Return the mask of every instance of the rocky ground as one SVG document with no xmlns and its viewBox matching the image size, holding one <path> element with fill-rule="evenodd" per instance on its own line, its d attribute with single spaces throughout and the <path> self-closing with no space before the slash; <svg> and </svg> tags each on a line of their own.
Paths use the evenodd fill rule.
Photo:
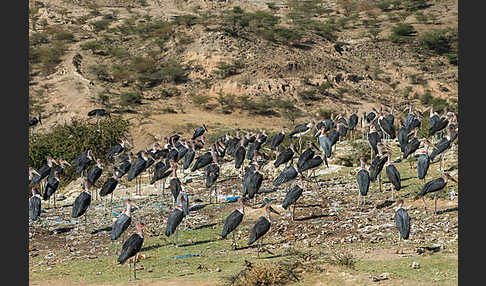
<svg viewBox="0 0 486 286">
<path fill-rule="evenodd" d="M 305 190 L 298 202 L 294 222 L 290 220 L 289 211 L 283 210 L 280 205 L 290 185 L 275 192 L 259 194 L 255 208 L 247 208 L 244 221 L 237 231 L 238 250 L 231 250 L 230 240 L 220 240 L 220 234 L 224 219 L 236 206 L 230 199 L 240 194 L 241 184 L 229 162 L 223 164 L 223 171 L 217 183 L 220 202 L 208 204 L 208 191 L 204 188 L 200 170 L 185 177 L 194 181 L 187 184 L 191 205 L 200 204 L 206 207 L 192 213 L 183 221 L 179 239 L 180 246 L 176 248 L 164 234 L 166 220 L 172 207 L 168 186 L 163 197 L 158 181 L 155 185 L 147 184 L 148 177 L 143 179 L 141 195 L 136 195 L 132 181 L 128 184 L 121 182 L 114 193 L 112 213 L 102 200 L 94 200 L 87 212 L 88 218 L 70 219 L 71 205 L 81 188 L 78 181 L 58 194 L 57 208 L 47 208 L 45 201 L 40 221 L 29 223 L 29 261 L 31 285 L 56 285 L 60 280 L 108 285 L 127 281 L 127 268 L 115 265 L 115 260 L 121 248 L 121 241 L 111 242 L 109 236 L 113 221 L 123 208 L 123 200 L 130 197 L 140 207 L 133 212 L 133 217 L 144 221 L 151 232 L 146 234 L 136 277 L 156 285 L 171 285 L 170 281 L 184 282 L 195 280 L 223 285 L 228 277 L 244 269 L 244 260 L 259 263 L 276 262 L 293 256 L 291 250 L 316 254 L 312 262 L 322 268 L 297 272 L 300 279 L 297 285 L 333 285 L 342 281 L 347 285 L 365 285 L 377 283 L 384 285 L 450 285 L 457 284 L 458 197 L 450 198 L 449 191 L 458 192 L 457 185 L 452 182 L 439 195 L 438 206 L 439 214 L 433 214 L 433 198 L 426 197 L 429 212 L 425 213 L 422 201 L 412 199 L 422 185 L 416 177 L 416 169 L 411 169 L 406 161 L 397 164 L 404 188 L 395 195 L 402 198 L 411 217 L 411 239 L 403 244 L 403 252 L 399 252 L 397 232 L 393 219 L 394 211 L 392 207 L 383 205 L 391 196 L 390 185 L 384 172 L 383 188 L 380 193 L 378 181 L 371 185 L 366 205 L 357 207 L 357 187 L 354 168 L 333 164 L 332 160 L 329 169 L 321 167 L 315 180 L 305 182 Z M 260 204 L 264 197 L 271 198 L 273 205 L 280 215 L 272 214 L 272 228 L 263 241 L 266 251 L 258 257 L 256 247 L 245 247 L 250 228 L 264 212 Z M 457 147 L 446 155 L 445 167 L 454 177 L 457 173 Z M 340 265 L 331 259 L 336 253 L 348 254 L 357 262 Z M 265 180 L 261 190 L 270 190 L 273 173 L 265 170 Z M 347 142 L 340 142 L 335 154 L 335 159 L 348 151 Z M 428 180 L 439 177 L 438 162 L 429 169 Z M 130 234 L 135 231 L 132 225 L 126 232 Z M 399 151 L 394 145 L 394 159 Z"/>
</svg>

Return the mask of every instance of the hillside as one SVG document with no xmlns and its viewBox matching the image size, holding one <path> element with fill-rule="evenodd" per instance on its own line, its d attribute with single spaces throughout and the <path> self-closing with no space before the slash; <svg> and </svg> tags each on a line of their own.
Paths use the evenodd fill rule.
<svg viewBox="0 0 486 286">
<path fill-rule="evenodd" d="M 432 101 L 441 108 L 447 105 L 457 111 L 457 87 L 458 83 L 457 60 L 457 1 L 350 1 L 198 1 L 85 1 L 50 1 L 30 1 L 30 88 L 30 116 L 41 113 L 43 120 L 40 130 L 75 117 L 86 118 L 89 110 L 102 107 L 130 119 L 133 124 L 131 134 L 136 148 L 143 148 L 171 132 L 186 134 L 204 121 L 214 134 L 234 127 L 278 129 L 283 125 L 317 118 L 331 111 L 368 111 L 373 107 L 400 107 L 410 101 L 421 110 Z M 336 43 L 344 43 L 342 53 L 335 50 Z"/>
</svg>

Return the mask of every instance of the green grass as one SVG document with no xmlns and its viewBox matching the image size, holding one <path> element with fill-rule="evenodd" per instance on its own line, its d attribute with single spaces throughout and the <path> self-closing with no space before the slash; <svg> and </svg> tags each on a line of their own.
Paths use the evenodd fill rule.
<svg viewBox="0 0 486 286">
<path fill-rule="evenodd" d="M 442 253 L 431 255 L 430 256 L 408 257 L 384 260 L 361 260 L 356 263 L 356 270 L 360 272 L 364 272 L 372 276 L 377 276 L 383 273 L 389 273 L 391 278 L 396 279 L 403 279 L 427 283 L 440 282 L 440 285 L 457 285 L 458 277 L 458 261 L 456 257 L 452 257 Z M 420 263 L 420 269 L 414 269 L 410 267 L 413 261 Z"/>
<path fill-rule="evenodd" d="M 179 247 L 177 248 L 169 244 L 172 239 L 168 240 L 164 233 L 164 228 L 157 229 L 162 233 L 157 237 L 145 237 L 144 245 L 140 253 L 148 257 L 137 263 L 137 267 L 144 266 L 145 270 L 137 272 L 137 277 L 146 281 L 162 279 L 180 278 L 193 280 L 223 282 L 225 278 L 238 272 L 243 268 L 245 259 L 252 259 L 256 254 L 256 249 L 251 248 L 234 252 L 231 247 L 231 239 L 219 240 L 223 225 L 219 223 L 215 226 L 196 230 L 187 230 L 179 232 Z M 126 282 L 128 278 L 128 264 L 121 266 L 114 264 L 121 249 L 121 241 L 108 245 L 110 256 L 100 256 L 94 259 L 68 261 L 51 266 L 43 265 L 35 268 L 35 272 L 29 271 L 29 280 L 35 281 L 40 280 L 47 280 L 62 279 L 74 281 L 82 281 L 86 283 L 99 283 L 108 282 L 113 283 Z M 237 240 L 238 247 L 246 246 L 247 234 L 251 224 L 246 224 L 239 227 L 245 234 L 241 240 Z M 186 255 L 187 254 L 199 254 L 199 257 L 175 259 L 176 256 Z M 44 258 L 36 257 L 32 259 L 34 265 Z M 197 270 L 200 264 L 204 265 L 209 270 Z M 189 239 L 198 244 L 180 247 L 186 244 L 190 244 Z M 221 213 L 221 220 L 230 213 Z M 215 272 L 215 268 L 220 268 L 221 272 Z M 272 242 L 265 238 L 265 243 Z M 50 266 L 52 270 L 45 270 Z M 263 254 L 263 258 L 269 254 Z M 96 275 L 99 271 L 102 275 Z M 154 271 L 148 273 L 149 269 Z M 275 261 L 280 258 L 270 260 Z"/>
</svg>

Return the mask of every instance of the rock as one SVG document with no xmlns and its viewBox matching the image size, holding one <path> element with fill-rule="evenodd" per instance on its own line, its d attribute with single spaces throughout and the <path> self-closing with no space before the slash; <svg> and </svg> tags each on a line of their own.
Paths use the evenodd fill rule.
<svg viewBox="0 0 486 286">
<path fill-rule="evenodd" d="M 411 267 L 414 269 L 419 269 L 420 268 L 420 264 L 419 263 L 414 261 L 410 266 Z"/>
</svg>

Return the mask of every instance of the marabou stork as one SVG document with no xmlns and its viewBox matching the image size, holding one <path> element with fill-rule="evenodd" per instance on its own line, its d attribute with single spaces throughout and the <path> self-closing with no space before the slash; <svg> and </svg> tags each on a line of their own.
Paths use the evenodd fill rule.
<svg viewBox="0 0 486 286">
<path fill-rule="evenodd" d="M 179 178 L 177 176 L 177 171 L 178 165 L 174 161 L 170 161 L 170 163 L 172 171 L 173 176 L 169 182 L 170 190 L 172 195 L 173 201 L 173 206 L 177 204 L 176 203 L 178 197 L 181 190 L 181 182 Z"/>
<path fill-rule="evenodd" d="M 407 240 L 409 238 L 410 232 L 410 217 L 407 211 L 403 207 L 403 203 L 404 203 L 402 199 L 399 199 L 395 205 L 395 214 L 394 216 L 395 224 L 398 230 L 399 234 L 399 238 L 398 243 L 400 248 L 401 246 L 401 239 Z M 404 253 L 402 249 L 400 249 L 400 253 Z"/>
<path fill-rule="evenodd" d="M 295 152 L 295 148 L 293 144 L 290 144 L 289 148 L 288 148 L 280 153 L 276 159 L 274 163 L 275 168 L 277 168 L 281 165 L 285 164 L 293 159 Z"/>
<path fill-rule="evenodd" d="M 386 173 L 389 180 L 392 184 L 392 200 L 394 200 L 394 190 L 399 191 L 401 188 L 401 183 L 400 174 L 396 167 L 394 166 L 392 161 L 391 158 L 391 151 L 387 153 L 388 160 L 386 164 Z"/>
<path fill-rule="evenodd" d="M 369 190 L 370 182 L 370 175 L 368 170 L 369 168 L 366 163 L 364 158 L 362 156 L 360 159 L 360 165 L 359 170 L 356 177 L 357 178 L 358 190 L 359 190 L 358 195 L 358 207 L 360 204 L 360 197 L 362 196 L 364 200 L 364 204 L 366 204 L 366 197 Z"/>
<path fill-rule="evenodd" d="M 297 178 L 298 174 L 298 169 L 297 164 L 292 165 L 294 166 L 291 165 L 285 168 L 280 174 L 273 182 L 273 185 L 276 187 L 288 182 L 292 182 Z"/>
<path fill-rule="evenodd" d="M 417 170 L 418 178 L 422 180 L 424 184 L 425 183 L 425 179 L 430 163 L 430 158 L 428 154 L 429 144 L 429 142 L 426 138 L 424 141 L 424 149 L 420 150 L 419 154 L 418 155 L 417 166 Z"/>
<path fill-rule="evenodd" d="M 382 112 L 378 118 L 378 123 L 382 131 L 384 132 L 385 138 L 390 139 L 394 139 L 396 138 L 396 134 L 395 127 L 393 123 L 393 117 L 391 118 L 388 116 L 384 116 L 384 115 Z"/>
<path fill-rule="evenodd" d="M 245 205 L 244 201 L 245 202 L 244 198 L 240 197 L 237 201 L 239 207 L 237 208 L 231 213 L 226 218 L 224 222 L 222 233 L 222 239 L 226 239 L 227 235 L 231 233 L 232 233 L 232 245 L 236 251 L 237 247 L 237 246 L 235 238 L 235 231 L 242 221 L 245 213 L 244 207 Z"/>
<path fill-rule="evenodd" d="M 255 152 L 258 151 L 263 143 L 260 138 L 261 137 L 260 133 L 257 133 L 255 141 L 249 145 L 248 151 L 246 154 L 246 159 L 250 161 L 252 161 L 253 157 Z"/>
<path fill-rule="evenodd" d="M 110 239 L 113 240 L 117 240 L 125 231 L 130 225 L 132 220 L 131 215 L 131 208 L 135 206 L 136 206 L 130 199 L 126 199 L 128 200 L 125 200 L 125 209 L 118 216 L 112 227 L 112 230 L 110 235 Z"/>
<path fill-rule="evenodd" d="M 370 125 L 369 130 L 370 128 L 368 135 L 368 140 L 372 151 L 372 156 L 376 156 L 378 154 L 377 145 L 380 141 L 381 143 L 381 138 L 374 125 Z"/>
<path fill-rule="evenodd" d="M 426 205 L 424 198 L 426 194 L 430 193 L 434 193 L 434 213 L 437 213 L 437 192 L 443 189 L 446 185 L 449 179 L 457 183 L 458 182 L 447 173 L 443 173 L 442 177 L 438 178 L 435 179 L 428 182 L 423 186 L 421 191 L 414 197 L 414 201 L 420 198 L 422 198 L 424 204 L 424 208 L 425 212 L 427 212 Z"/>
<path fill-rule="evenodd" d="M 135 224 L 137 232 L 133 234 L 124 242 L 122 246 L 122 250 L 117 260 L 120 264 L 124 264 L 127 260 L 133 257 L 133 268 L 134 280 L 137 280 L 136 275 L 136 270 L 137 254 L 141 249 L 144 241 L 142 224 L 140 222 L 136 222 Z M 132 267 L 129 261 L 129 282 L 131 279 L 131 269 Z"/>
<path fill-rule="evenodd" d="M 41 176 L 34 168 L 30 167 L 29 168 L 29 186 L 33 181 L 33 179 L 37 176 Z"/>
<path fill-rule="evenodd" d="M 209 190 L 209 203 L 211 203 L 211 198 L 212 190 L 214 187 L 214 191 L 216 199 L 216 203 L 218 203 L 218 197 L 217 188 L 215 185 L 220 173 L 220 166 L 215 152 L 213 152 L 212 155 L 212 163 L 207 166 L 205 170 L 206 188 L 210 189 Z"/>
<path fill-rule="evenodd" d="M 42 165 L 36 172 L 41 175 L 35 176 L 34 176 L 32 180 L 32 184 L 38 184 L 40 183 L 50 175 L 53 166 L 53 162 L 54 164 L 58 164 L 57 161 L 50 157 L 48 157 L 47 160 L 46 164 Z M 41 183 L 41 191 L 43 190 L 42 185 Z"/>
<path fill-rule="evenodd" d="M 405 147 L 405 151 L 403 154 L 403 159 L 405 159 L 410 155 L 417 151 L 420 145 L 420 142 L 418 138 L 418 129 L 417 127 L 414 131 L 414 135 L 413 139 L 409 141 Z M 413 160 L 409 160 L 410 164 L 410 168 L 413 168 L 412 161 Z"/>
<path fill-rule="evenodd" d="M 124 138 L 122 138 L 121 142 L 116 144 L 111 147 L 105 156 L 106 159 L 109 159 L 120 154 L 126 149 L 126 145 L 129 145 L 128 141 Z"/>
<path fill-rule="evenodd" d="M 60 176 L 64 175 L 65 173 L 64 171 L 65 165 L 73 166 L 70 163 L 63 159 L 56 160 L 59 164 L 53 167 L 53 169 L 50 174 L 49 177 L 52 177 L 56 171 L 58 172 Z"/>
<path fill-rule="evenodd" d="M 117 167 L 115 167 L 117 172 L 117 176 L 118 178 L 122 178 L 125 174 L 127 174 L 131 167 L 132 163 L 132 154 L 128 154 L 130 155 L 127 155 L 126 160 L 122 161 L 120 165 Z"/>
<path fill-rule="evenodd" d="M 76 170 L 76 174 L 81 174 L 82 172 L 82 176 L 85 176 L 85 171 L 87 171 L 90 164 L 94 159 L 93 155 L 92 150 L 87 150 L 87 151 L 80 154 L 75 160 L 72 164 L 72 165 L 77 167 Z"/>
<path fill-rule="evenodd" d="M 181 200 L 179 204 L 173 209 L 168 218 L 165 233 L 167 237 L 171 237 L 170 236 L 175 233 L 175 243 L 173 243 L 177 248 L 178 244 L 178 233 L 177 229 L 180 224 L 185 216 L 184 211 L 182 205 L 185 201 L 185 197 L 181 195 Z"/>
<path fill-rule="evenodd" d="M 433 105 L 430 106 L 429 123 L 429 137 L 434 135 L 435 133 L 439 132 L 445 128 L 449 123 L 448 119 L 445 116 L 439 117 L 437 113 L 433 111 Z"/>
<path fill-rule="evenodd" d="M 189 168 L 192 163 L 194 159 L 196 150 L 195 151 L 194 141 L 190 141 L 190 146 L 184 156 L 183 169 L 185 170 Z"/>
<path fill-rule="evenodd" d="M 236 135 L 230 139 L 229 140 L 227 143 L 227 148 L 226 153 L 231 156 L 235 155 L 234 154 L 234 153 L 238 147 L 241 140 L 240 133 L 240 129 L 236 130 Z"/>
<path fill-rule="evenodd" d="M 261 172 L 260 173 L 261 167 L 261 166 L 257 164 L 255 166 L 255 170 L 252 172 L 250 172 L 243 182 L 243 187 L 242 196 L 249 199 L 255 199 L 256 201 L 256 195 L 258 192 L 262 184 L 263 180 L 263 176 Z"/>
<path fill-rule="evenodd" d="M 29 218 L 34 221 L 38 219 L 41 213 L 41 197 L 36 188 L 32 188 L 32 196 L 29 200 Z"/>
<path fill-rule="evenodd" d="M 384 146 L 381 142 L 377 145 L 378 150 L 378 154 L 376 155 L 374 160 L 371 163 L 369 170 L 370 175 L 370 179 L 373 183 L 378 177 L 379 181 L 379 188 L 380 192 L 382 189 L 381 176 L 381 172 L 384 166 L 388 159 L 387 154 L 383 152 Z"/>
<path fill-rule="evenodd" d="M 90 192 L 88 188 L 88 181 L 85 177 L 84 182 L 84 189 L 76 198 L 73 204 L 71 216 L 73 217 L 71 218 L 77 218 L 81 216 L 86 213 L 87 210 L 91 203 L 91 196 Z M 85 222 L 87 219 L 87 215 L 85 215 Z"/>
<path fill-rule="evenodd" d="M 285 130 L 283 127 L 280 132 L 272 136 L 269 141 L 271 150 L 277 151 L 278 153 L 278 147 L 283 141 L 285 137 Z"/>
<path fill-rule="evenodd" d="M 409 134 L 407 130 L 408 129 L 404 127 L 401 120 L 399 120 L 399 125 L 398 134 L 397 138 L 399 143 L 401 152 L 403 153 L 405 152 L 405 148 L 408 143 L 409 139 Z"/>
<path fill-rule="evenodd" d="M 127 179 L 129 182 L 135 178 L 141 175 L 141 174 L 145 169 L 147 165 L 147 161 L 149 160 L 148 155 L 148 154 L 144 149 L 140 154 L 140 155 L 137 159 L 131 166 L 129 170 L 127 175 Z M 137 190 L 138 188 L 141 194 L 141 185 L 139 189 L 138 183 L 137 185 Z"/>
<path fill-rule="evenodd" d="M 358 123 L 358 119 L 357 110 L 352 114 L 351 114 L 348 121 L 349 121 L 348 128 L 351 132 L 352 137 L 353 141 L 355 137 L 354 133 Z"/>
<path fill-rule="evenodd" d="M 59 172 L 58 171 L 54 171 L 54 176 L 48 178 L 46 186 L 43 195 L 43 200 L 47 200 L 49 202 L 52 195 L 54 195 L 54 208 L 56 208 L 56 202 L 55 193 L 59 186 L 60 176 Z"/>
<path fill-rule="evenodd" d="M 296 205 L 296 201 L 299 199 L 302 194 L 303 190 L 303 186 L 302 183 L 299 183 L 293 187 L 287 192 L 284 200 L 282 203 L 282 208 L 286 210 L 292 205 L 293 207 L 291 213 L 291 220 L 294 221 L 294 217 Z"/>
<path fill-rule="evenodd" d="M 118 178 L 117 174 L 116 169 L 114 166 L 112 169 L 112 177 L 108 178 L 103 184 L 99 192 L 99 197 L 104 197 L 110 194 L 111 195 L 110 204 L 110 215 L 112 212 L 112 205 L 113 193 L 116 188 L 118 184 Z M 105 200 L 105 216 L 106 214 L 106 198 Z"/>
<path fill-rule="evenodd" d="M 161 185 L 160 183 L 162 197 L 164 197 L 165 183 L 166 180 L 168 176 L 172 173 L 173 169 L 171 167 L 172 161 L 168 163 L 167 164 L 162 161 L 160 161 L 155 164 L 154 169 L 154 175 L 151 180 L 150 183 L 152 186 L 156 181 L 163 180 Z"/>
<path fill-rule="evenodd" d="M 447 135 L 440 140 L 439 142 L 435 144 L 431 154 L 430 156 L 430 160 L 434 160 L 436 156 L 441 155 L 440 162 L 440 170 L 442 171 L 443 160 L 444 156 L 446 150 L 450 148 L 451 144 L 451 143 L 455 138 L 452 133 L 452 129 L 447 127 L 446 132 L 447 130 Z"/>
<path fill-rule="evenodd" d="M 100 177 L 102 173 L 103 169 L 102 162 L 101 164 L 101 159 L 97 159 L 96 161 L 96 165 L 91 168 L 88 172 L 87 176 L 88 182 L 88 187 L 90 187 L 94 186 L 97 181 Z"/>
<path fill-rule="evenodd" d="M 309 142 L 309 146 L 299 157 L 298 163 L 297 161 L 298 170 L 301 174 L 306 171 L 310 169 L 313 169 L 319 166 L 323 161 L 321 157 L 319 156 L 315 156 L 314 158 L 315 153 L 314 149 L 318 150 L 318 148 L 313 142 Z"/>
<path fill-rule="evenodd" d="M 240 145 L 236 150 L 234 153 L 235 170 L 236 169 L 240 169 L 244 162 L 245 157 L 246 153 L 246 150 L 244 146 L 244 138 L 243 136 L 240 140 Z"/>
<path fill-rule="evenodd" d="M 312 122 L 304 123 L 300 124 L 294 127 L 294 130 L 289 133 L 289 137 L 298 137 L 299 139 L 299 150 L 301 150 L 301 144 L 302 136 L 311 130 L 314 124 L 314 121 L 310 121 Z"/>
<path fill-rule="evenodd" d="M 192 135 L 192 140 L 194 140 L 199 137 L 203 135 L 207 130 L 207 129 L 204 123 L 203 125 L 195 130 L 193 136 Z"/>
<path fill-rule="evenodd" d="M 31 135 L 33 135 L 35 133 L 33 132 L 36 125 L 40 123 L 42 125 L 41 117 L 40 113 L 37 117 L 29 118 L 29 128 L 30 126 L 32 133 L 31 131 Z"/>
<path fill-rule="evenodd" d="M 281 214 L 272 208 L 270 204 L 267 204 L 265 207 L 266 212 L 266 216 L 264 216 L 260 217 L 256 224 L 255 224 L 251 230 L 250 237 L 248 242 L 248 246 L 254 243 L 268 232 L 270 229 L 272 221 L 271 222 L 270 212 L 273 212 L 279 215 Z M 260 243 L 258 249 L 258 256 L 259 258 L 260 249 L 262 245 L 262 243 Z"/>
<path fill-rule="evenodd" d="M 104 109 L 95 109 L 88 112 L 88 114 L 89 117 L 95 116 L 97 118 L 98 132 L 101 131 L 100 128 L 100 118 L 106 116 L 110 117 L 111 118 L 110 112 Z"/>
<path fill-rule="evenodd" d="M 330 158 L 332 150 L 331 139 L 326 131 L 324 131 L 324 126 L 321 126 L 321 132 L 318 133 L 318 137 L 319 143 L 323 153 L 322 152 L 322 157 L 327 167 L 329 168 L 328 161 L 327 163 L 327 158 Z"/>
<path fill-rule="evenodd" d="M 196 160 L 192 168 L 191 167 L 191 172 L 193 172 L 199 169 L 203 168 L 212 163 L 213 159 L 213 154 L 216 152 L 214 144 L 212 145 L 211 146 L 211 150 L 196 158 Z"/>
</svg>

